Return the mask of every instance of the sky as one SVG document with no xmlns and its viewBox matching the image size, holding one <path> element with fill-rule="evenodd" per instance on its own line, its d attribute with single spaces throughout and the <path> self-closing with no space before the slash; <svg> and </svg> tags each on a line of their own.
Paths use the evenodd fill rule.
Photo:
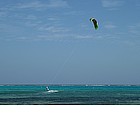
<svg viewBox="0 0 140 140">
<path fill-rule="evenodd" d="M 140 8 L 140 0 L 13 0 L 15 1 L 7 0 L 0 0 L 0 84 L 140 84 Z M 97 18 L 99 25 L 98 31 L 94 29 L 92 24 L 89 19 L 92 17 Z"/>
</svg>

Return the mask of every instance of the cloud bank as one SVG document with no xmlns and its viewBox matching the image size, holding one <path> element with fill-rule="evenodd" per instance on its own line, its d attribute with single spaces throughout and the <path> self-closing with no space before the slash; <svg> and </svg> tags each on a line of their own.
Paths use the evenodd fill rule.
<svg viewBox="0 0 140 140">
<path fill-rule="evenodd" d="M 117 9 L 119 7 L 123 6 L 124 2 L 125 1 L 119 0 L 102 0 L 102 5 L 104 8 L 113 9 Z"/>
</svg>

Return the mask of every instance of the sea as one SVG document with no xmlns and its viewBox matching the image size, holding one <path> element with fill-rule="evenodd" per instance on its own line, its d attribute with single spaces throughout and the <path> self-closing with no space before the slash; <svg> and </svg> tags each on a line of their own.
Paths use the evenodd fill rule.
<svg viewBox="0 0 140 140">
<path fill-rule="evenodd" d="M 140 85 L 0 85 L 0 105 L 140 105 Z M 46 87 L 50 88 L 49 89 L 48 92 Z"/>
</svg>

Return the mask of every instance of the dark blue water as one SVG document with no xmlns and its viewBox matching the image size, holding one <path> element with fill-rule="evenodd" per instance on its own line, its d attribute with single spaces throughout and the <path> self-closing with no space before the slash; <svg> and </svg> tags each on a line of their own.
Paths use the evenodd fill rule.
<svg viewBox="0 0 140 140">
<path fill-rule="evenodd" d="M 51 104 L 58 105 L 62 105 L 66 104 L 71 105 L 118 105 L 139 105 L 140 103 L 140 86 L 125 86 L 121 85 L 121 86 L 117 85 L 113 86 L 113 85 L 110 86 L 106 85 L 98 86 L 92 85 L 94 86 L 76 85 L 67 86 L 59 85 L 55 86 L 53 85 L 49 86 L 50 92 L 46 92 L 46 86 L 44 85 L 1 85 L 0 88 L 0 104 L 3 105 L 47 105 Z"/>
</svg>

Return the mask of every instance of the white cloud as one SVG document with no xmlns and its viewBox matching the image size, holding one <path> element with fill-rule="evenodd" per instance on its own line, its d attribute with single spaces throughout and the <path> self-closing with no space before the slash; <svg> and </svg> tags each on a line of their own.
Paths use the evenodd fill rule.
<svg viewBox="0 0 140 140">
<path fill-rule="evenodd" d="M 89 35 L 75 35 L 75 38 L 78 39 L 90 39 L 94 37 L 90 35 Z"/>
<path fill-rule="evenodd" d="M 24 9 L 28 10 L 26 9 L 31 10 L 39 10 L 39 11 L 47 9 L 63 8 L 69 7 L 67 1 L 65 0 L 49 0 L 43 1 L 39 0 L 35 0 L 31 2 L 19 2 L 12 4 L 4 5 L 6 6 L 2 7 L 0 5 L 0 16 L 2 16 L 6 13 L 16 11 L 17 13 L 17 10 L 26 10 Z"/>
<path fill-rule="evenodd" d="M 123 5 L 124 1 L 120 0 L 102 0 L 102 6 L 105 8 L 115 8 L 119 7 Z"/>
<path fill-rule="evenodd" d="M 50 21 L 54 21 L 58 20 L 58 18 L 54 17 L 48 17 L 47 19 Z"/>
<path fill-rule="evenodd" d="M 107 38 L 105 39 L 110 38 L 110 36 L 103 34 L 98 33 L 98 34 L 95 35 L 91 34 L 84 34 L 86 35 L 80 34 L 74 34 L 73 37 L 74 39 L 83 40 L 83 39 L 86 40 L 91 40 L 93 39 L 98 40 L 103 39 Z"/>
<path fill-rule="evenodd" d="M 50 0 L 50 4 L 49 2 L 48 7 L 56 8 L 59 7 L 67 7 L 68 5 L 67 1 L 63 0 Z"/>
<path fill-rule="evenodd" d="M 16 4 L 14 8 L 23 9 L 43 9 L 46 8 L 44 9 L 49 8 L 61 8 L 68 7 L 68 3 L 64 0 L 51 0 L 47 2 L 42 2 L 38 0 L 37 0 L 33 2 L 23 3 L 18 3 L 17 6 Z"/>
<path fill-rule="evenodd" d="M 130 34 L 140 36 L 140 23 L 136 23 L 136 24 L 129 26 L 128 25 L 128 29 L 129 33 L 132 33 Z"/>
<path fill-rule="evenodd" d="M 69 32 L 69 28 L 68 30 L 66 27 L 51 25 L 49 25 L 45 24 L 47 25 L 43 24 L 45 25 L 40 25 L 40 27 L 38 27 L 38 30 L 43 32 L 47 32 L 46 31 L 50 33 L 61 33 L 59 34 Z"/>
<path fill-rule="evenodd" d="M 54 14 L 53 15 L 49 14 L 42 14 L 42 9 L 47 9 L 49 12 L 49 8 L 55 10 L 55 8 L 64 8 L 68 6 L 68 3 L 64 0 L 57 0 L 39 1 L 36 0 L 31 2 L 32 1 L 27 2 L 17 3 L 6 5 L 5 6 L 5 7 L 0 8 L 0 17 L 2 17 L 0 20 L 1 21 L 0 25 L 0 32 L 4 34 L 3 39 L 6 40 L 32 40 L 58 40 L 64 38 L 64 39 L 69 37 L 70 36 L 69 31 L 70 33 L 70 29 L 69 29 L 63 25 L 63 23 L 59 17 Z M 25 12 L 25 10 L 30 10 L 30 14 L 29 12 Z M 39 12 L 35 12 L 34 10 L 40 10 Z M 2 21 L 3 17 L 6 17 L 6 19 Z"/>
<path fill-rule="evenodd" d="M 108 29 L 112 29 L 117 28 L 117 26 L 112 24 L 113 23 L 109 23 L 104 26 L 104 27 Z"/>
<path fill-rule="evenodd" d="M 23 7 L 23 9 L 30 8 L 41 8 L 45 6 L 39 1 L 33 1 L 35 2 L 27 3 L 20 3 L 16 5 L 16 8 L 22 9 Z"/>
</svg>

